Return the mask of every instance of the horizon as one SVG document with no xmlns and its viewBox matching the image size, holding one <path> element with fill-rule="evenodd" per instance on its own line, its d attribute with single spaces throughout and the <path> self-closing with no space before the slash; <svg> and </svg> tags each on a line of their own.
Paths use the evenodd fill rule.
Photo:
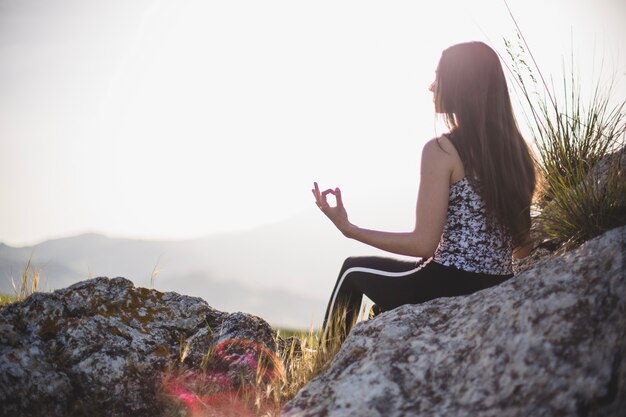
<svg viewBox="0 0 626 417">
<path fill-rule="evenodd" d="M 48 242 L 90 236 L 103 237 L 109 239 L 118 240 L 146 241 L 167 243 L 176 242 L 185 242 L 217 237 L 223 235 L 253 232 L 257 230 L 290 222 L 298 218 L 306 217 L 309 213 L 302 211 L 286 218 L 245 227 L 210 231 L 201 235 L 185 237 L 152 237 L 125 235 L 114 235 L 104 232 L 87 230 L 73 234 L 55 236 L 20 245 L 14 245 L 0 239 L 0 244 L 16 249 L 20 249 L 32 247 Z"/>
<path fill-rule="evenodd" d="M 512 24 L 502 1 L 482 0 L 468 5 L 459 0 L 425 6 L 407 1 L 384 5 L 373 2 L 317 2 L 315 6 L 278 1 L 264 2 L 239 1 L 218 4 L 135 1 L 81 2 L 66 0 L 51 5 L 33 0 L 14 2 L 0 1 L 0 90 L 0 186 L 3 203 L 0 207 L 0 242 L 13 247 L 25 247 L 51 240 L 91 233 L 122 239 L 181 241 L 258 228 L 299 216 L 318 216 L 318 224 L 331 227 L 314 206 L 310 191 L 313 180 L 323 188 L 341 186 L 352 221 L 365 227 L 399 229 L 412 226 L 422 143 L 445 130 L 435 117 L 429 88 L 441 51 L 453 43 L 481 39 L 504 53 L 501 37 L 513 38 Z M 626 3 L 615 0 L 575 3 L 560 0 L 547 4 L 517 0 L 508 2 L 544 73 L 557 77 L 570 51 L 587 88 L 602 61 L 609 72 L 616 71 L 618 97 L 626 95 L 623 70 L 626 66 Z M 523 116 L 517 111 L 518 122 L 523 126 Z"/>
</svg>

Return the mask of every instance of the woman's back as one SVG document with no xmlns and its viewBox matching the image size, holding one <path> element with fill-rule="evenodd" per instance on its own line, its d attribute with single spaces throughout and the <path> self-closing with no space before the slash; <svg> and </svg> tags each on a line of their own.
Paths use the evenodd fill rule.
<svg viewBox="0 0 626 417">
<path fill-rule="evenodd" d="M 443 232 L 438 246 L 433 257 L 435 262 L 467 271 L 491 274 L 499 274 L 504 275 L 512 273 L 512 257 L 513 243 L 510 234 L 487 213 L 485 203 L 475 188 L 472 181 L 466 176 L 462 161 L 455 147 L 455 139 L 453 135 L 445 135 L 438 139 L 439 144 L 452 160 L 452 168 L 447 217 Z"/>
<path fill-rule="evenodd" d="M 504 228 L 491 224 L 487 214 L 484 201 L 474 189 L 468 178 L 464 178 L 450 186 L 450 193 L 447 219 L 441 239 L 433 257 L 433 260 L 443 265 L 450 266 L 467 271 L 489 274 L 503 275 L 512 273 L 512 267 L 511 263 L 513 246 L 511 236 Z"/>
</svg>

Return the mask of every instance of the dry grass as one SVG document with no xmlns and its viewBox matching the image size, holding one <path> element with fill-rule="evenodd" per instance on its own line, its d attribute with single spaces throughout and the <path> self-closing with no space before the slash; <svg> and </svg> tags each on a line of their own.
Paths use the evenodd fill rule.
<svg viewBox="0 0 626 417">
<path fill-rule="evenodd" d="M 337 317 L 332 321 L 328 331 L 325 335 L 319 331 L 315 332 L 311 328 L 308 333 L 292 339 L 290 347 L 282 353 L 281 358 L 285 366 L 285 377 L 279 386 L 273 388 L 280 393 L 279 398 L 281 405 L 293 398 L 301 388 L 323 371 L 324 371 L 339 350 L 347 335 L 345 318 L 346 314 L 345 309 L 338 309 Z"/>
<path fill-rule="evenodd" d="M 39 287 L 41 274 L 40 270 L 34 269 L 32 265 L 32 256 L 28 260 L 20 277 L 17 284 L 15 281 L 14 277 L 11 277 L 11 282 L 13 294 L 14 295 L 0 294 L 0 306 L 15 302 L 24 300 L 29 296 L 37 291 Z"/>
<path fill-rule="evenodd" d="M 245 341 L 230 341 L 238 353 L 238 361 L 248 362 L 254 373 L 242 374 L 239 378 L 225 372 L 223 352 L 227 349 L 219 345 L 212 345 L 204 357 L 199 370 L 192 370 L 182 364 L 188 353 L 188 344 L 181 340 L 180 360 L 171 367 L 164 379 L 166 415 L 196 417 L 220 416 L 257 417 L 271 417 L 279 415 L 282 406 L 296 395 L 303 386 L 325 369 L 339 350 L 346 335 L 345 310 L 340 309 L 337 318 L 331 321 L 331 325 L 326 335 L 312 329 L 282 340 L 277 333 L 278 352 L 270 352 L 260 345 Z"/>
<path fill-rule="evenodd" d="M 159 257 L 156 262 L 154 267 L 150 275 L 151 288 L 154 289 L 157 276 L 160 274 L 161 270 L 160 266 L 159 268 L 160 257 Z"/>
<path fill-rule="evenodd" d="M 4 294 L 0 294 L 0 306 L 11 303 L 16 301 L 16 300 L 15 296 L 12 296 Z"/>
<path fill-rule="evenodd" d="M 14 294 L 13 301 L 22 301 L 32 294 L 37 291 L 40 279 L 40 271 L 32 268 L 32 257 L 29 258 L 19 281 L 19 285 L 15 283 L 15 280 L 11 277 L 12 288 Z"/>
</svg>

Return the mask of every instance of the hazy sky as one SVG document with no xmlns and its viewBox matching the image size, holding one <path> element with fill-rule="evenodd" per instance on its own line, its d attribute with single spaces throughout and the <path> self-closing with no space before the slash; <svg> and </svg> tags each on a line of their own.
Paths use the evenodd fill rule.
<svg viewBox="0 0 626 417">
<path fill-rule="evenodd" d="M 410 227 L 419 177 L 419 153 L 423 142 L 442 131 L 433 114 L 431 95 L 428 91 L 441 50 L 454 43 L 470 40 L 484 40 L 504 52 L 502 36 L 513 38 L 513 25 L 501 0 L 457 1 L 264 1 L 0 0 L 0 241 L 14 245 L 32 244 L 50 238 L 92 231 L 120 237 L 183 238 L 254 226 L 306 212 L 319 217 L 310 192 L 312 181 L 318 180 L 322 187 L 340 185 L 353 220 L 369 227 Z M 512 0 L 508 1 L 545 72 L 559 74 L 561 59 L 573 50 L 585 73 L 604 57 L 606 69 L 618 74 L 618 89 L 624 97 L 626 50 L 626 2 L 622 0 Z M 391 218 L 400 210 L 409 213 L 405 218 Z"/>
</svg>

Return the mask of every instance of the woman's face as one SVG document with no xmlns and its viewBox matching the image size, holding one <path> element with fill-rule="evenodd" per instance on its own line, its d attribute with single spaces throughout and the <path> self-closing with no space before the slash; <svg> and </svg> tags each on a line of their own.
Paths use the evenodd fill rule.
<svg viewBox="0 0 626 417">
<path fill-rule="evenodd" d="M 430 85 L 428 89 L 434 94 L 432 95 L 436 95 L 437 80 L 435 79 Z"/>
</svg>

